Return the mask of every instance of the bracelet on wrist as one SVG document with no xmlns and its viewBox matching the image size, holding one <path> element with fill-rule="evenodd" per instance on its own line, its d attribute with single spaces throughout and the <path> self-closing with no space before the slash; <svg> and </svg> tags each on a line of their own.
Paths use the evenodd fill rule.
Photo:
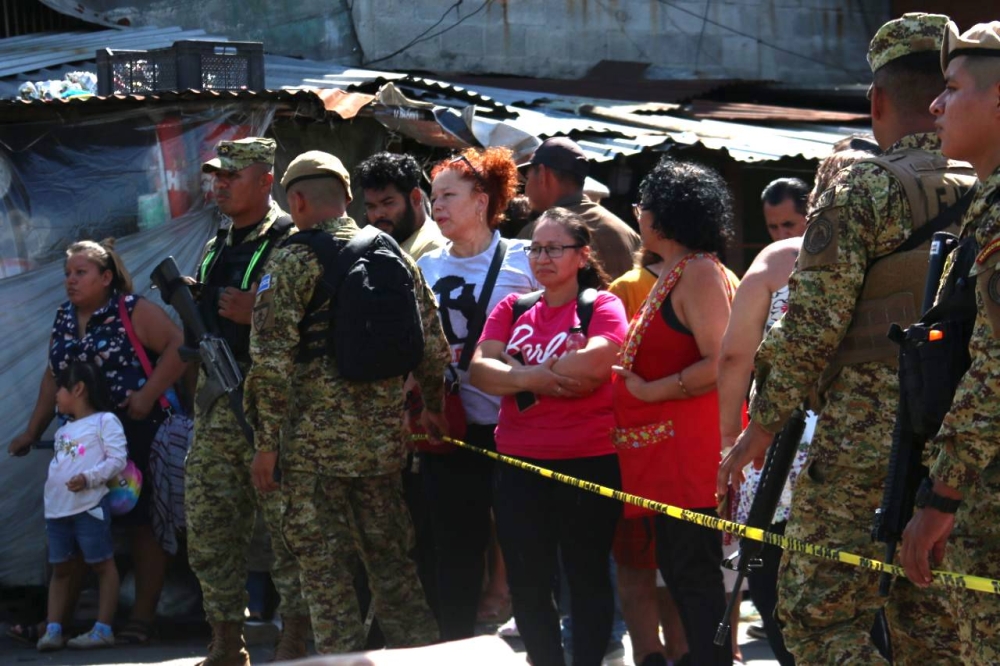
<svg viewBox="0 0 1000 666">
<path fill-rule="evenodd" d="M 691 397 L 690 394 L 686 388 L 682 378 L 683 370 L 677 373 L 677 383 L 684 397 Z"/>
</svg>

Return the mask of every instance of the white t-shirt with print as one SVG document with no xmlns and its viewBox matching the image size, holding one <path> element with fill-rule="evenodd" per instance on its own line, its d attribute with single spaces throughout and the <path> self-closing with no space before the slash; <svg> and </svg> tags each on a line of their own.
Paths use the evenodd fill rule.
<svg viewBox="0 0 1000 666">
<path fill-rule="evenodd" d="M 44 494 L 45 518 L 59 518 L 75 515 L 91 509 L 98 505 L 108 491 L 106 483 L 125 468 L 127 460 L 127 448 L 125 435 L 120 420 L 111 412 L 97 412 L 81 419 L 69 422 L 56 431 L 54 443 L 54 455 L 49 468 Z M 76 474 L 83 474 L 87 482 L 86 488 L 77 492 L 70 491 L 65 484 Z"/>
<path fill-rule="evenodd" d="M 451 254 L 451 244 L 422 256 L 417 262 L 425 280 L 437 297 L 441 322 L 452 351 L 452 365 L 457 367 L 468 332 L 468 319 L 474 311 L 500 238 L 499 232 L 494 232 L 490 245 L 484 252 L 472 257 L 456 257 Z M 496 305 L 511 293 L 523 294 L 541 289 L 534 277 L 523 249 L 526 245 L 525 241 L 507 239 L 507 252 L 492 292 L 486 313 L 487 317 Z M 459 372 L 461 383 L 461 395 L 468 422 L 476 424 L 493 424 L 497 422 L 501 397 L 488 395 L 471 386 L 466 372 Z"/>
</svg>

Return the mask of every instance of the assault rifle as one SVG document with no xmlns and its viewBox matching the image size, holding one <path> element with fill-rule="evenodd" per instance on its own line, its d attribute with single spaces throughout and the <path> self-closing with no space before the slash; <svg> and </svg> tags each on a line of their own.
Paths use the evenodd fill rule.
<svg viewBox="0 0 1000 666">
<path fill-rule="evenodd" d="M 794 411 L 789 420 L 768 449 L 747 520 L 747 527 L 766 529 L 770 526 L 804 432 L 806 424 L 804 411 L 800 408 Z M 730 619 L 735 604 L 739 602 L 739 592 L 745 577 L 763 565 L 761 556 L 766 543 L 742 537 L 740 541 L 739 563 L 736 569 L 737 575 L 725 612 L 718 626 L 714 641 L 717 646 L 724 645 L 730 631 Z"/>
<path fill-rule="evenodd" d="M 888 337 L 898 345 L 900 392 L 888 469 L 881 506 L 876 510 L 872 534 L 873 541 L 885 543 L 885 562 L 891 565 L 903 532 L 913 513 L 915 496 L 919 485 L 929 472 L 923 461 L 925 445 L 937 433 L 950 406 L 959 380 L 968 367 L 968 341 L 976 309 L 974 291 L 967 276 L 975 251 L 974 244 L 963 242 L 938 305 L 934 303 L 947 257 L 959 246 L 958 238 L 946 231 L 933 234 L 920 321 L 903 330 L 898 324 L 891 324 Z M 888 572 L 880 576 L 879 592 L 883 597 L 888 595 L 892 577 Z"/>
<path fill-rule="evenodd" d="M 189 285 L 181 275 L 174 259 L 171 255 L 159 263 L 150 276 L 156 288 L 160 290 L 163 300 L 173 307 L 186 327 L 191 331 L 198 342 L 198 348 L 181 347 L 180 354 L 184 361 L 200 360 L 209 378 L 227 395 L 230 406 L 247 440 L 252 446 L 254 441 L 253 431 L 246 419 L 242 404 L 242 373 L 227 343 L 222 337 L 211 332 L 203 322 Z"/>
</svg>

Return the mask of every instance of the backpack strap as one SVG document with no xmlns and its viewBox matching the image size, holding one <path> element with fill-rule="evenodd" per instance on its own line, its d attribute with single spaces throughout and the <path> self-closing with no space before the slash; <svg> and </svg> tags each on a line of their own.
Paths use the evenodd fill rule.
<svg viewBox="0 0 1000 666">
<path fill-rule="evenodd" d="M 595 288 L 585 288 L 579 292 L 577 299 L 577 314 L 582 332 L 586 335 L 591 321 L 598 292 Z"/>
<path fill-rule="evenodd" d="M 586 335 L 592 317 L 598 291 L 592 288 L 585 288 L 578 293 L 576 310 L 582 332 Z M 520 296 L 515 302 L 512 309 L 512 325 L 538 302 L 543 294 L 543 289 Z"/>
<path fill-rule="evenodd" d="M 543 289 L 520 296 L 515 302 L 512 311 L 512 324 L 516 323 L 518 319 L 534 306 L 541 298 L 543 294 Z"/>
<path fill-rule="evenodd" d="M 336 293 L 341 283 L 354 264 L 378 239 L 382 232 L 376 227 L 372 225 L 366 225 L 339 251 L 336 260 L 332 266 L 332 270 L 329 276 L 324 275 L 323 282 L 330 293 L 330 299 Z"/>
</svg>

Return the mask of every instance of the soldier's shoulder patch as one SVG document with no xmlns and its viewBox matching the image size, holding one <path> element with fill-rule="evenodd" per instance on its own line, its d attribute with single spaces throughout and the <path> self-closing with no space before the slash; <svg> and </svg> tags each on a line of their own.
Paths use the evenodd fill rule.
<svg viewBox="0 0 1000 666">
<path fill-rule="evenodd" d="M 995 271 L 989 279 L 987 291 L 990 300 L 995 304 L 1000 305 L 1000 271 Z"/>
<path fill-rule="evenodd" d="M 819 254 L 828 247 L 835 237 L 835 233 L 834 222 L 827 217 L 820 215 L 811 221 L 807 227 L 802 243 L 803 250 L 810 254 Z"/>
<path fill-rule="evenodd" d="M 266 331 L 273 326 L 275 320 L 274 299 L 274 290 L 269 288 L 274 284 L 273 279 L 268 280 L 268 289 L 262 289 L 264 283 L 263 278 L 257 294 L 256 302 L 253 309 L 251 322 L 254 333 L 261 333 Z M 270 278 L 270 274 L 264 277 Z"/>
<path fill-rule="evenodd" d="M 835 203 L 836 195 L 836 187 L 830 187 L 823 191 L 817 198 L 814 207 L 817 210 L 821 210 L 830 207 Z"/>
<path fill-rule="evenodd" d="M 977 256 L 974 262 L 981 267 L 987 262 L 990 257 L 1000 250 L 1000 239 L 994 239 L 983 248 Z"/>
</svg>

